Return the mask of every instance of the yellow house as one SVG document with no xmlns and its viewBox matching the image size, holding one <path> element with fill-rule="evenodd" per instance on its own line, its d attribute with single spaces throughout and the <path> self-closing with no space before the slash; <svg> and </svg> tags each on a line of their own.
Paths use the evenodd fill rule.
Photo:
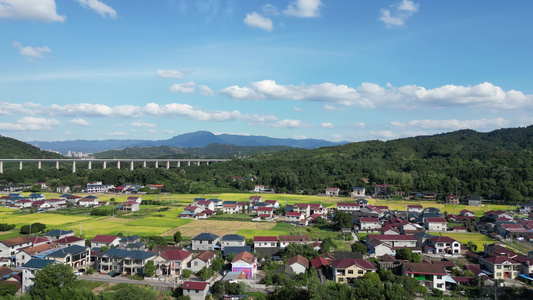
<svg viewBox="0 0 533 300">
<path fill-rule="evenodd" d="M 371 263 L 363 259 L 341 259 L 339 260 L 334 260 L 332 263 L 335 282 L 344 283 L 353 283 L 355 278 L 361 277 L 368 272 L 376 272 L 376 267 Z"/>
</svg>

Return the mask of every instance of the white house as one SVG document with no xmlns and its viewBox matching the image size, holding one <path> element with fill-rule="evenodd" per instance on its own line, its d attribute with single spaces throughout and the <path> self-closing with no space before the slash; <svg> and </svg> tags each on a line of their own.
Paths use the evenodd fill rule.
<svg viewBox="0 0 533 300">
<path fill-rule="evenodd" d="M 380 222 L 378 218 L 373 218 L 363 217 L 359 219 L 360 227 L 361 230 L 366 230 L 379 229 L 382 227 Z"/>
<path fill-rule="evenodd" d="M 427 231 L 446 231 L 447 229 L 447 223 L 445 219 L 446 218 L 424 218 L 424 226 Z"/>
<path fill-rule="evenodd" d="M 211 266 L 212 262 L 216 257 L 216 254 L 213 252 L 208 250 L 201 253 L 190 261 L 188 268 L 193 272 L 197 272 L 201 270 L 202 268 Z"/>
<path fill-rule="evenodd" d="M 352 192 L 351 195 L 353 197 L 364 197 L 366 192 L 364 187 L 354 187 Z"/>
<path fill-rule="evenodd" d="M 327 187 L 325 193 L 328 196 L 338 196 L 340 191 L 340 188 L 336 187 Z"/>
<path fill-rule="evenodd" d="M 418 263 L 403 263 L 402 268 L 402 274 L 416 278 L 420 284 L 424 285 L 427 289 L 433 289 L 435 288 L 444 291 L 446 290 L 446 286 L 445 281 L 446 273 L 444 267 L 441 265 L 436 264 Z"/>
<path fill-rule="evenodd" d="M 422 205 L 407 205 L 407 212 L 422 213 L 423 209 L 424 209 Z"/>
<path fill-rule="evenodd" d="M 286 220 L 289 222 L 293 222 L 298 223 L 303 220 L 305 219 L 305 218 L 303 213 L 293 212 L 287 212 L 286 215 Z"/>
<path fill-rule="evenodd" d="M 461 244 L 457 241 L 449 237 L 445 236 L 437 236 L 439 237 L 434 237 L 429 239 L 428 241 L 428 245 L 434 248 L 436 254 L 442 254 L 446 253 L 451 254 L 459 254 L 461 250 Z"/>
<path fill-rule="evenodd" d="M 287 265 L 291 267 L 293 271 L 293 274 L 298 274 L 305 273 L 309 268 L 310 263 L 308 259 L 300 255 L 297 255 L 292 257 L 288 260 Z"/>
<path fill-rule="evenodd" d="M 254 249 L 261 248 L 270 248 L 277 247 L 277 242 L 278 238 L 275 236 L 255 236 L 254 239 Z"/>
<path fill-rule="evenodd" d="M 112 244 L 115 248 L 119 245 L 121 238 L 117 236 L 105 235 L 96 235 L 91 241 L 91 248 L 97 248 L 105 246 L 109 248 Z"/>
<path fill-rule="evenodd" d="M 209 284 L 210 283 L 206 282 L 185 281 L 182 286 L 183 292 L 184 295 L 189 296 L 191 300 L 204 300 L 206 297 L 209 290 Z"/>
<path fill-rule="evenodd" d="M 13 256 L 21 249 L 27 247 L 31 247 L 32 245 L 32 241 L 29 237 L 25 236 L 21 236 L 19 237 L 13 238 L 1 241 L 0 242 L 0 257 L 9 257 Z"/>
<path fill-rule="evenodd" d="M 360 205 L 357 203 L 337 203 L 337 210 L 342 211 L 349 211 L 347 212 L 354 211 L 359 211 L 360 209 Z"/>
<path fill-rule="evenodd" d="M 192 250 L 214 250 L 216 245 L 219 241 L 219 236 L 215 235 L 211 233 L 201 233 L 192 239 L 192 245 L 191 243 Z"/>
</svg>

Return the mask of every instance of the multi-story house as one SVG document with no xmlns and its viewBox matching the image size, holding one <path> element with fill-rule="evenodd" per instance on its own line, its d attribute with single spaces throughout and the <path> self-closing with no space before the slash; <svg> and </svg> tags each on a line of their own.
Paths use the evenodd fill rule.
<svg viewBox="0 0 533 300">
<path fill-rule="evenodd" d="M 407 212 L 410 213 L 422 213 L 423 209 L 424 209 L 422 205 L 407 205 Z"/>
<path fill-rule="evenodd" d="M 223 213 L 230 214 L 237 214 L 241 212 L 241 208 L 236 204 L 224 204 L 222 209 Z"/>
<path fill-rule="evenodd" d="M 207 282 L 201 282 L 185 281 L 182 286 L 183 294 L 186 296 L 190 296 L 188 297 L 192 300 L 204 300 L 206 297 L 208 293 L 209 289 L 209 283 Z"/>
<path fill-rule="evenodd" d="M 90 256 L 91 251 L 89 247 L 87 247 L 76 245 L 64 247 L 57 250 L 44 256 L 45 258 L 55 260 L 61 263 L 69 265 L 72 269 L 77 270 L 81 268 L 86 268 L 89 264 L 90 260 Z"/>
<path fill-rule="evenodd" d="M 378 218 L 368 218 L 364 217 L 359 219 L 359 226 L 361 230 L 378 230 L 382 228 L 381 223 Z"/>
<path fill-rule="evenodd" d="M 34 284 L 33 280 L 34 280 L 36 272 L 42 269 L 48 265 L 58 263 L 54 260 L 32 258 L 22 266 L 22 291 L 27 293 Z"/>
<path fill-rule="evenodd" d="M 32 245 L 32 240 L 28 237 L 24 236 L 20 236 L 20 237 L 13 238 L 1 241 L 0 242 L 0 257 L 9 257 L 13 256 L 21 249 L 25 247 L 31 247 Z"/>
<path fill-rule="evenodd" d="M 436 264 L 420 263 L 403 263 L 402 268 L 402 275 L 410 276 L 418 280 L 420 284 L 424 286 L 430 290 L 435 288 L 443 291 L 446 290 L 446 286 L 445 281 L 446 272 L 444 266 Z"/>
<path fill-rule="evenodd" d="M 310 216 L 311 214 L 311 208 L 309 204 L 307 203 L 295 203 L 293 206 L 293 212 L 297 213 L 301 213 L 303 214 L 303 218 L 306 218 Z"/>
<path fill-rule="evenodd" d="M 351 195 L 353 197 L 364 197 L 365 195 L 365 188 L 363 187 L 354 187 L 352 192 Z"/>
<path fill-rule="evenodd" d="M 459 203 L 459 196 L 455 195 L 451 194 L 453 195 L 447 195 L 445 198 L 447 204 L 458 205 Z"/>
<path fill-rule="evenodd" d="M 337 210 L 340 211 L 350 212 L 355 211 L 359 211 L 361 207 L 358 203 L 350 203 L 341 202 L 337 203 Z"/>
<path fill-rule="evenodd" d="M 304 214 L 303 213 L 295 212 L 287 212 L 285 216 L 287 221 L 290 222 L 298 223 L 301 221 L 305 219 Z"/>
<path fill-rule="evenodd" d="M 192 243 L 191 248 L 193 250 L 211 250 L 215 249 L 215 247 L 219 240 L 219 236 L 209 233 L 201 233 L 192 239 Z"/>
<path fill-rule="evenodd" d="M 308 259 L 300 255 L 297 255 L 292 257 L 288 259 L 287 265 L 291 267 L 293 274 L 299 274 L 304 273 L 309 269 L 309 265 L 310 263 Z"/>
<path fill-rule="evenodd" d="M 428 218 L 424 218 L 424 226 L 427 231 L 446 231 L 447 229 L 447 222 L 445 218 L 441 218 L 435 217 L 436 218 L 430 217 Z"/>
<path fill-rule="evenodd" d="M 189 269 L 193 272 L 197 272 L 201 270 L 202 268 L 206 267 L 210 267 L 213 261 L 216 257 L 216 254 L 213 252 L 208 250 L 199 254 L 199 255 L 192 259 L 188 265 Z"/>
<path fill-rule="evenodd" d="M 186 251 L 175 249 L 170 249 L 158 255 L 154 259 L 154 263 L 157 268 L 156 275 L 171 276 L 180 276 L 184 268 L 185 269 L 192 259 L 193 255 L 192 253 Z"/>
<path fill-rule="evenodd" d="M 280 235 L 279 238 L 280 244 L 280 248 L 283 249 L 287 246 L 292 243 L 303 244 L 309 244 L 311 243 L 308 235 Z"/>
<path fill-rule="evenodd" d="M 336 187 L 327 187 L 325 193 L 328 196 L 338 196 L 340 191 L 340 188 Z"/>
<path fill-rule="evenodd" d="M 66 247 L 74 245 L 85 246 L 86 242 L 86 240 L 85 239 L 73 236 L 69 236 L 62 238 L 55 241 L 56 244 L 61 247 Z"/>
<path fill-rule="evenodd" d="M 493 279 L 500 279 L 509 278 L 513 279 L 517 277 L 520 273 L 521 269 L 521 263 L 516 261 L 513 259 L 503 256 L 493 256 L 489 257 L 480 257 L 479 261 L 482 268 L 488 270 L 489 273 L 493 274 Z"/>
<path fill-rule="evenodd" d="M 68 231 L 56 229 L 48 232 L 43 235 L 43 236 L 48 238 L 51 241 L 53 241 L 64 238 L 68 236 L 74 236 L 74 231 L 72 230 L 68 230 Z"/>
<path fill-rule="evenodd" d="M 222 252 L 227 247 L 240 247 L 245 246 L 246 242 L 246 238 L 244 236 L 235 234 L 228 234 L 223 236 L 220 240 L 221 248 Z"/>
<path fill-rule="evenodd" d="M 36 256 L 44 252 L 49 251 L 58 247 L 55 243 L 51 243 L 47 244 L 43 244 L 36 246 L 28 248 L 24 248 L 19 251 L 15 256 L 15 266 L 21 266 L 25 264 L 30 260 Z"/>
<path fill-rule="evenodd" d="M 109 247 L 111 246 L 116 247 L 118 246 L 121 239 L 121 238 L 117 236 L 105 235 L 96 235 L 91 241 L 91 248 L 99 248 L 105 246 L 105 247 Z"/>
<path fill-rule="evenodd" d="M 245 278 L 248 279 L 254 278 L 257 270 L 257 257 L 250 253 L 245 251 L 234 256 L 231 264 L 232 266 L 232 272 L 242 272 L 245 274 Z"/>
<path fill-rule="evenodd" d="M 249 199 L 249 205 L 253 206 L 254 204 L 258 203 L 263 202 L 263 200 L 262 196 L 250 196 Z"/>
<path fill-rule="evenodd" d="M 436 236 L 438 237 L 433 237 L 428 239 L 428 246 L 433 247 L 436 254 L 445 254 L 443 253 L 452 254 L 460 254 L 461 250 L 461 243 L 457 241 L 456 240 L 446 236 Z"/>
<path fill-rule="evenodd" d="M 277 247 L 278 239 L 276 236 L 255 236 L 254 239 L 254 249 L 261 248 L 272 248 Z"/>
<path fill-rule="evenodd" d="M 337 260 L 332 261 L 333 274 L 335 282 L 344 283 L 354 283 L 354 279 L 364 276 L 368 272 L 376 272 L 376 267 L 371 263 L 363 259 L 341 259 Z"/>
<path fill-rule="evenodd" d="M 412 235 L 369 235 L 371 234 L 367 235 L 367 243 L 373 240 L 377 240 L 389 244 L 391 247 L 396 248 L 401 248 L 405 247 L 410 248 L 414 251 L 417 246 L 416 242 L 416 238 Z"/>
<path fill-rule="evenodd" d="M 116 248 L 112 248 L 97 255 L 97 267 L 100 273 L 107 273 L 112 272 L 120 274 L 126 273 L 129 274 L 144 274 L 144 267 L 147 262 L 155 258 L 155 254 L 150 252 L 135 250 L 131 251 Z"/>
</svg>

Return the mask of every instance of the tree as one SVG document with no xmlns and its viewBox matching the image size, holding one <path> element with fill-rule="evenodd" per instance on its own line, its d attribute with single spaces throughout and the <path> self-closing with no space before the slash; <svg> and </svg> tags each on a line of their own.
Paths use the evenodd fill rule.
<svg viewBox="0 0 533 300">
<path fill-rule="evenodd" d="M 182 272 L 182 277 L 186 278 L 190 278 L 190 277 L 192 273 L 190 270 L 186 269 L 185 268 Z"/>
<path fill-rule="evenodd" d="M 44 231 L 46 229 L 46 225 L 41 223 L 40 223 L 37 222 L 30 225 L 25 225 L 20 228 L 20 233 L 23 234 L 32 234 Z"/>
<path fill-rule="evenodd" d="M 176 243 L 180 243 L 182 240 L 182 235 L 180 231 L 178 231 L 174 233 L 173 238 L 174 242 Z"/>
<path fill-rule="evenodd" d="M 333 216 L 334 227 L 338 230 L 339 230 L 343 228 L 351 228 L 353 225 L 351 214 L 343 211 L 336 211 L 334 218 Z"/>
<path fill-rule="evenodd" d="M 54 294 L 59 294 L 61 289 L 74 288 L 77 282 L 77 280 L 70 266 L 65 264 L 49 264 L 35 274 L 34 285 L 31 289 L 30 292 L 32 299 L 45 299 Z"/>
<path fill-rule="evenodd" d="M 204 281 L 205 281 L 209 279 L 215 275 L 215 271 L 213 269 L 205 267 L 204 267 L 196 274 Z"/>
<path fill-rule="evenodd" d="M 0 297 L 4 297 L 9 295 L 14 296 L 18 290 L 18 286 L 12 283 L 5 282 L 5 283 L 0 284 Z"/>
<path fill-rule="evenodd" d="M 477 251 L 478 246 L 474 243 L 471 241 L 469 241 L 466 246 L 467 246 L 468 250 L 473 252 Z"/>
<path fill-rule="evenodd" d="M 396 259 L 403 260 L 407 260 L 410 262 L 416 263 L 420 263 L 421 262 L 421 258 L 419 254 L 415 253 L 414 254 L 410 248 L 401 248 L 396 251 Z"/>
<path fill-rule="evenodd" d="M 368 252 L 367 248 L 365 244 L 361 242 L 357 242 L 353 244 L 352 243 L 351 248 L 352 252 L 359 252 L 364 255 L 365 254 Z"/>
<path fill-rule="evenodd" d="M 432 288 L 432 293 L 433 293 L 435 297 L 440 298 L 442 298 L 444 295 L 443 291 L 442 291 L 438 289 L 434 288 L 433 290 Z"/>
<path fill-rule="evenodd" d="M 154 276 L 156 268 L 153 261 L 151 260 L 147 262 L 144 267 L 144 276 L 149 277 L 150 277 Z"/>
<path fill-rule="evenodd" d="M 330 252 L 331 250 L 336 248 L 336 246 L 332 238 L 330 237 L 326 237 L 328 238 L 323 239 L 321 245 L 320 244 L 320 249 L 323 251 Z"/>
<path fill-rule="evenodd" d="M 113 295 L 113 300 L 134 300 L 155 299 L 156 295 L 154 291 L 147 289 L 149 288 L 144 288 L 138 285 L 132 284 L 125 284 L 120 286 L 120 287 Z"/>
<path fill-rule="evenodd" d="M 386 283 L 385 288 L 385 296 L 387 300 L 403 300 L 404 298 L 404 289 L 401 285 L 397 284 L 390 283 Z"/>
<path fill-rule="evenodd" d="M 213 261 L 211 268 L 216 272 L 220 272 L 222 269 L 224 265 L 224 260 L 219 258 Z"/>
<path fill-rule="evenodd" d="M 310 244 L 301 244 L 291 243 L 285 247 L 281 252 L 281 254 L 282 258 L 287 259 L 299 254 L 300 255 L 310 260 L 311 260 L 318 256 L 318 252 L 313 249 Z"/>
</svg>

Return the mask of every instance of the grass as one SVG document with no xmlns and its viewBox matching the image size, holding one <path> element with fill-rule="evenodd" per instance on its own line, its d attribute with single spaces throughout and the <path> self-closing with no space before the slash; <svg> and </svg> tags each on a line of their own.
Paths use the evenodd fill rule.
<svg viewBox="0 0 533 300">
<path fill-rule="evenodd" d="M 447 236 L 456 240 L 464 244 L 466 244 L 470 241 L 477 245 L 478 249 L 476 250 L 480 251 L 484 250 L 484 245 L 485 243 L 490 244 L 495 242 L 495 240 L 483 234 L 479 233 L 451 233 L 447 232 L 439 233 L 435 232 L 431 232 L 428 234 L 436 235 L 440 235 Z"/>
</svg>

